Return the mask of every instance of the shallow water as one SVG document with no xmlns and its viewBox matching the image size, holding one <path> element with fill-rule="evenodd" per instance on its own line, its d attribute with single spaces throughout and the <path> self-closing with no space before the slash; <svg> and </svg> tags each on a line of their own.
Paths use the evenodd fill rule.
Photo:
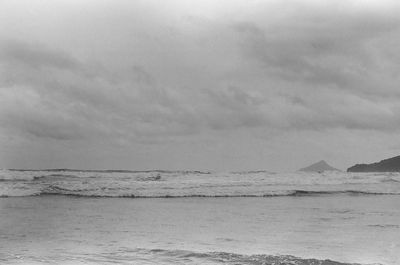
<svg viewBox="0 0 400 265">
<path fill-rule="evenodd" d="M 325 259 L 348 263 L 400 265 L 400 173 L 360 173 L 326 172 L 322 174 L 301 173 L 241 172 L 222 173 L 183 171 L 85 171 L 68 170 L 22 171 L 0 170 L 0 263 L 9 264 L 224 264 L 335 264 Z"/>
<path fill-rule="evenodd" d="M 306 196 L 203 198 L 95 198 L 52 195 L 28 197 L 16 197 L 0 198 L 0 263 L 5 264 L 272 264 L 337 264 L 322 260 L 329 259 L 346 263 L 370 264 L 375 263 L 392 265 L 400 263 L 400 196 L 392 195 L 353 195 L 345 193 L 313 196 Z"/>
</svg>

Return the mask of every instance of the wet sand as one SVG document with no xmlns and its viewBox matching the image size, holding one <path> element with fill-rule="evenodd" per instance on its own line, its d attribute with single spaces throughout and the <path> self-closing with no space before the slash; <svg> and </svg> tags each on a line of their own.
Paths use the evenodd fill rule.
<svg viewBox="0 0 400 265">
<path fill-rule="evenodd" d="M 180 264 L 172 258 L 161 262 L 158 256 L 142 250 L 183 250 L 201 253 L 219 251 L 243 254 L 291 255 L 304 258 L 329 259 L 343 262 L 368 264 L 377 263 L 392 265 L 400 263 L 400 196 L 380 195 L 359 196 L 343 195 L 255 198 L 181 198 L 165 199 L 89 198 L 54 196 L 0 198 L 0 262 L 6 264 L 44 264 L 48 263 L 69 264 L 109 264 L 113 263 L 130 264 Z M 128 259 L 123 260 L 121 255 Z"/>
</svg>

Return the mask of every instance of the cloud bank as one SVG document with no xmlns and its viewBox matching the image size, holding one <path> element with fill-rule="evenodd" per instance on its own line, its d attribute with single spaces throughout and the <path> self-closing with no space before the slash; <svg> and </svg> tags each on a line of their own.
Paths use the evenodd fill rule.
<svg viewBox="0 0 400 265">
<path fill-rule="evenodd" d="M 96 166 L 106 163 L 127 168 L 140 167 L 139 163 L 128 163 L 130 156 L 138 158 L 140 150 L 146 150 L 146 167 L 180 167 L 186 153 L 196 145 L 200 156 L 185 162 L 192 167 L 219 167 L 210 161 L 233 152 L 242 158 L 225 158 L 223 168 L 231 168 L 241 163 L 246 167 L 268 167 L 289 151 L 301 156 L 304 149 L 312 145 L 316 155 L 327 155 L 340 164 L 345 162 L 324 135 L 338 139 L 344 135 L 355 140 L 356 147 L 347 158 L 353 159 L 364 152 L 370 135 L 384 146 L 378 155 L 396 151 L 389 148 L 394 136 L 400 130 L 400 90 L 396 87 L 399 83 L 400 7 L 395 1 L 372 2 L 350 1 L 226 1 L 188 4 L 184 1 L 172 1 L 167 5 L 156 1 L 84 2 L 79 4 L 72 2 L 29 1 L 24 4 L 5 0 L 0 5 L 5 28 L 0 34 L 0 138 L 2 145 L 11 154 L 3 155 L 3 164 L 24 167 L 21 162 L 15 161 L 19 149 L 26 148 L 32 153 L 51 144 L 54 152 L 64 153 L 68 165 L 74 166 L 73 149 L 83 143 L 89 151 L 105 143 L 110 152 L 122 152 L 124 163 L 116 163 L 110 155 L 102 157 Z M 244 144 L 249 138 L 268 149 L 260 153 L 256 164 L 253 144 Z M 167 145 L 174 159 L 162 162 L 156 153 Z M 305 162 L 303 158 L 294 159 L 294 165 L 285 166 L 285 161 L 279 162 L 279 169 L 290 169 Z M 238 142 L 242 145 L 241 151 L 226 150 Z M 288 143 L 299 135 L 293 151 Z M 84 159 L 89 160 L 92 153 L 88 151 Z M 215 151 L 218 141 L 223 147 Z M 124 146 L 124 151 L 117 151 L 118 146 Z M 47 165 L 43 157 L 39 165 Z M 54 160 L 48 165 L 60 165 Z M 56 14 L 49 13 L 49 9 L 56 10 Z M 309 136 L 317 140 L 309 142 Z M 202 155 L 213 157 L 207 160 Z"/>
</svg>

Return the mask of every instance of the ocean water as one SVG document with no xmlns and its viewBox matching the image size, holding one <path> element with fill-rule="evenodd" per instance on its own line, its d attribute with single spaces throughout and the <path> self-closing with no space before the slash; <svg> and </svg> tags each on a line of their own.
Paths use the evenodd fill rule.
<svg viewBox="0 0 400 265">
<path fill-rule="evenodd" d="M 400 173 L 359 173 L 327 172 L 322 174 L 302 173 L 240 172 L 222 173 L 179 171 L 148 171 L 144 172 L 122 171 L 20 171 L 0 170 L 0 264 L 305 264 L 383 264 L 391 265 L 400 264 Z"/>
</svg>

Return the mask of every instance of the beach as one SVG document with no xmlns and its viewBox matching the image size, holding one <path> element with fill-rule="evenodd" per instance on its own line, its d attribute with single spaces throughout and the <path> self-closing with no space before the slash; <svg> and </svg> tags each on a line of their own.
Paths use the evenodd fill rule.
<svg viewBox="0 0 400 265">
<path fill-rule="evenodd" d="M 57 195 L 0 198 L 0 260 L 2 264 L 224 264 L 325 264 L 308 262 L 304 259 L 324 260 L 329 259 L 345 263 L 378 264 L 394 265 L 400 263 L 400 196 L 386 195 L 364 195 L 330 194 L 317 196 L 241 197 L 216 198 L 97 198 Z M 287 255 L 298 256 L 303 263 L 265 263 L 270 257 L 274 262 L 287 259 Z M 251 256 L 257 254 L 265 256 Z"/>
</svg>

